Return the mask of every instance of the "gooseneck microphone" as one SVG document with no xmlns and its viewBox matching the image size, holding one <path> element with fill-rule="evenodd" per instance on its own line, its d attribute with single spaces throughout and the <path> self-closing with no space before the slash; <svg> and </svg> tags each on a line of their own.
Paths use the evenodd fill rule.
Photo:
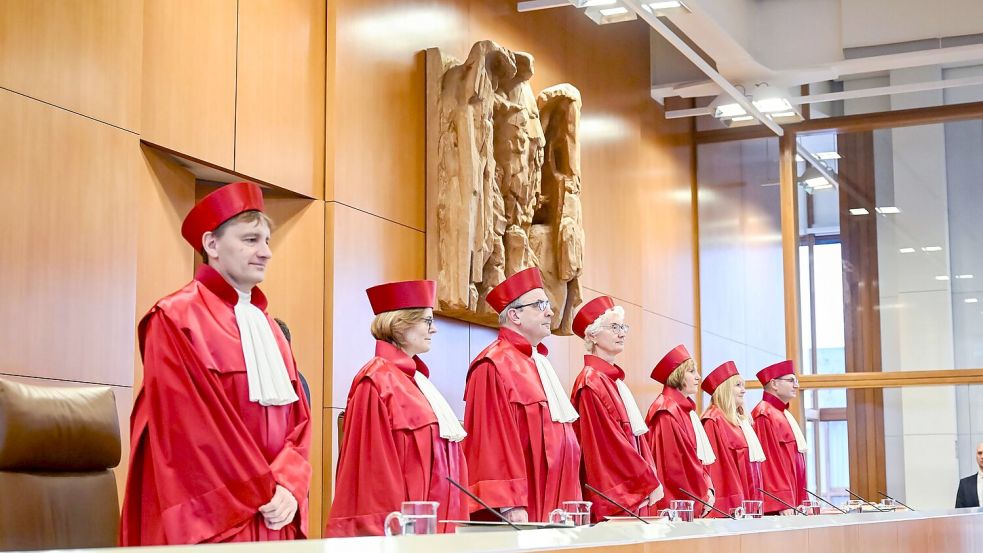
<svg viewBox="0 0 983 553">
<path fill-rule="evenodd" d="M 446 479 L 452 484 L 484 508 L 492 513 L 497 517 L 517 531 L 522 529 L 508 519 L 496 509 L 491 507 L 478 497 L 453 479 L 448 476 Z"/>
<path fill-rule="evenodd" d="M 790 509 L 791 509 L 796 513 L 803 516 L 809 516 L 797 508 L 791 505 L 780 498 L 774 495 L 759 487 L 756 487 L 756 489 L 766 495 Z"/>
<path fill-rule="evenodd" d="M 894 501 L 911 511 L 915 511 L 915 509 L 914 509 L 897 499 L 888 495 L 883 492 L 879 491 L 877 491 L 877 493 L 886 498 Z"/>
<path fill-rule="evenodd" d="M 858 499 L 864 503 L 870 506 L 879 512 L 884 512 L 884 509 L 879 508 L 874 504 L 870 502 L 863 497 L 849 489 L 845 488 L 845 492 L 846 491 L 852 496 Z"/>
<path fill-rule="evenodd" d="M 722 510 L 699 498 L 695 495 L 682 488 L 679 488 L 679 491 L 683 493 L 699 503 L 715 512 L 731 519 L 736 520 L 736 517 L 723 511 Z"/>
<path fill-rule="evenodd" d="M 828 501 L 820 495 L 816 494 L 805 488 L 802 489 L 808 493 L 808 494 L 818 499 L 824 503 L 836 509 L 841 513 L 845 514 L 848 512 L 843 509 Z"/>
<path fill-rule="evenodd" d="M 651 524 L 644 519 L 614 500 L 590 485 L 585 483 L 584 485 L 587 489 L 622 511 L 646 524 Z"/>
</svg>

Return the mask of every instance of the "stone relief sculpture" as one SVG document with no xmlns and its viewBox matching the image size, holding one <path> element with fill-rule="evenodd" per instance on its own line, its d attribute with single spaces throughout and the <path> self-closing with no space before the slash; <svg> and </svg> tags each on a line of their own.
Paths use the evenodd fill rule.
<svg viewBox="0 0 983 553">
<path fill-rule="evenodd" d="M 488 40 L 475 43 L 463 63 L 434 49 L 427 50 L 427 274 L 437 282 L 438 314 L 487 325 L 497 325 L 497 316 L 484 301 L 484 296 L 507 276 L 532 265 L 541 268 L 554 311 L 553 328 L 557 334 L 570 334 L 574 308 L 580 303 L 584 240 L 580 203 L 580 167 L 577 135 L 581 103 L 579 91 L 570 84 L 553 85 L 536 96 L 529 82 L 534 73 L 534 59 L 530 54 L 510 51 Z"/>
</svg>

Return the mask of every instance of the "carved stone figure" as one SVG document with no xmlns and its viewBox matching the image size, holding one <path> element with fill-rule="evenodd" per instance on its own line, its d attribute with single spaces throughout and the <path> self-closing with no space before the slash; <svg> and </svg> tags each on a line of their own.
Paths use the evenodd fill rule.
<svg viewBox="0 0 983 553">
<path fill-rule="evenodd" d="M 530 266 L 538 266 L 543 273 L 554 312 L 554 332 L 569 335 L 574 308 L 581 301 L 580 288 L 584 243 L 580 207 L 580 178 L 577 133 L 581 103 L 578 89 L 568 84 L 551 87 L 536 97 L 529 82 L 535 71 L 531 54 L 510 51 L 490 41 L 475 42 L 466 60 L 460 62 L 434 49 L 427 50 L 427 276 L 437 281 L 438 314 L 493 326 L 498 319 L 483 297 L 507 276 Z"/>
</svg>

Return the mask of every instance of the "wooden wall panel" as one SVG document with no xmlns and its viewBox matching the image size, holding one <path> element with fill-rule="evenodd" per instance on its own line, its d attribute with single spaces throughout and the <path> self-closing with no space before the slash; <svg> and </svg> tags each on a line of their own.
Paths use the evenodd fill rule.
<svg viewBox="0 0 983 553">
<path fill-rule="evenodd" d="M 365 291 L 367 287 L 390 281 L 424 278 L 424 233 L 331 201 L 327 204 L 327 223 L 332 244 L 332 252 L 327 273 L 333 278 L 332 306 L 328 313 L 333 324 L 332 336 L 326 345 L 325 357 L 331 361 L 333 388 L 331 402 L 327 407 L 344 408 L 352 379 L 358 371 L 373 355 L 375 341 L 368 330 L 373 316 Z"/>
<path fill-rule="evenodd" d="M 205 2 L 193 0 L 144 0 L 142 138 L 147 141 L 227 169 L 233 169 L 234 151 L 236 78 L 237 0 L 212 0 Z"/>
<path fill-rule="evenodd" d="M 62 0 L 58 1 L 6 0 L 0 6 L 0 86 L 131 131 L 139 131 L 143 2 L 130 0 Z"/>
<path fill-rule="evenodd" d="M 4 175 L 3 200 L 0 204 L 0 215 L 6 230 L 0 253 L 0 266 L 3 272 L 3 299 L 0 303 L 0 317 L 8 323 L 0 335 L 0 373 L 129 386 L 132 381 L 134 346 L 136 223 L 137 215 L 133 209 L 142 157 L 136 135 L 4 90 L 0 94 L 0 171 Z"/>
<path fill-rule="evenodd" d="M 324 161 L 325 17 L 325 0 L 244 0 L 239 3 L 238 66 L 236 80 L 235 170 L 308 197 L 324 198 Z"/>
</svg>

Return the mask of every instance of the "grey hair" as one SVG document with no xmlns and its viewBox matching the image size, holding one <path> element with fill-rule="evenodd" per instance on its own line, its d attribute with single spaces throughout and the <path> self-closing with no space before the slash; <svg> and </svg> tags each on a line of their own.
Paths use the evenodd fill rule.
<svg viewBox="0 0 983 553">
<path fill-rule="evenodd" d="M 499 314 L 499 325 L 504 326 L 508 320 L 507 314 L 509 310 L 516 309 L 521 305 L 520 301 L 521 295 L 520 298 L 517 298 L 507 305 Z"/>
<path fill-rule="evenodd" d="M 592 353 L 596 343 L 593 339 L 604 327 L 616 319 L 620 319 L 624 322 L 625 314 L 623 307 L 617 305 L 607 310 L 585 329 L 584 336 L 584 343 L 587 353 Z"/>
</svg>

